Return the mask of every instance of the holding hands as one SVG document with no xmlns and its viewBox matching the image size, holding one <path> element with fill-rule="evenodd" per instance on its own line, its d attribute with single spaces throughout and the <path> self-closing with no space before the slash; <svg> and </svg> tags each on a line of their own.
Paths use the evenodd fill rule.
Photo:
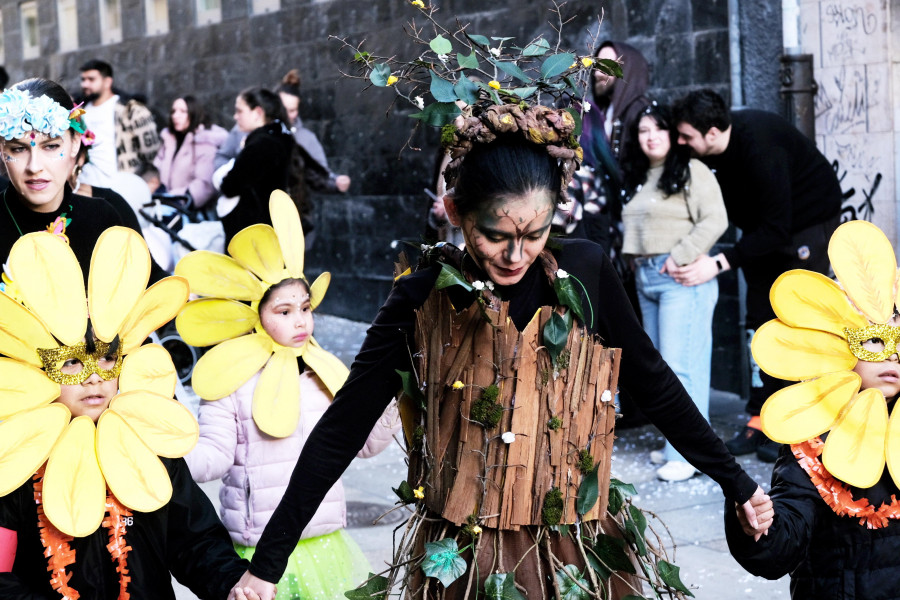
<svg viewBox="0 0 900 600">
<path fill-rule="evenodd" d="M 227 600 L 272 600 L 277 592 L 276 586 L 269 582 L 253 576 L 248 570 L 240 579 L 229 595 Z"/>
<path fill-rule="evenodd" d="M 762 535 L 766 534 L 774 519 L 774 504 L 766 493 L 759 486 L 749 500 L 742 505 L 735 505 L 737 517 L 745 534 L 754 537 L 754 541 L 758 541 Z"/>
</svg>

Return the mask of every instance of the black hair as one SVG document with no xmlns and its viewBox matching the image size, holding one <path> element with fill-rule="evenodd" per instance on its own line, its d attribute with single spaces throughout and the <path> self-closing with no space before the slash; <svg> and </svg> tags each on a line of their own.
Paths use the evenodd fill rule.
<svg viewBox="0 0 900 600">
<path fill-rule="evenodd" d="M 731 126 L 730 112 L 723 98 L 711 89 L 702 89 L 690 93 L 673 104 L 674 124 L 685 122 L 695 128 L 701 135 L 705 135 L 713 126 L 723 132 Z"/>
<path fill-rule="evenodd" d="M 535 190 L 548 190 L 553 198 L 554 205 L 563 200 L 561 189 L 562 169 L 557 160 L 548 154 L 545 147 L 527 142 L 519 135 L 501 134 L 494 142 L 476 145 L 464 156 L 452 194 L 453 200 L 461 216 L 470 213 L 483 203 L 505 198 L 520 196 Z"/>
<path fill-rule="evenodd" d="M 204 109 L 196 97 L 192 95 L 184 95 L 176 98 L 175 100 L 182 99 L 185 103 L 187 108 L 188 120 L 188 127 L 184 134 L 195 131 L 201 125 L 208 126 L 208 121 Z M 172 110 L 170 107 L 167 126 L 173 135 L 183 132 L 176 132 L 171 116 Z"/>
<path fill-rule="evenodd" d="M 96 70 L 104 77 L 113 77 L 113 67 L 108 63 L 98 59 L 92 59 L 83 64 L 80 68 L 81 72 Z"/>
<path fill-rule="evenodd" d="M 95 337 L 90 319 L 88 319 L 84 341 L 85 339 L 85 348 L 88 353 L 92 353 L 96 352 Z M 117 354 L 119 349 L 120 341 L 118 334 L 117 334 L 110 344 L 109 349 L 109 354 Z"/>
<path fill-rule="evenodd" d="M 6 89 L 10 79 L 9 74 L 3 66 L 0 66 L 0 89 Z"/>
<path fill-rule="evenodd" d="M 310 285 L 304 278 L 286 278 L 273 285 L 264 293 L 259 302 L 257 311 L 261 314 L 264 307 L 268 302 L 273 292 L 285 286 L 295 283 L 301 283 L 306 290 L 307 294 L 311 294 Z"/>
<path fill-rule="evenodd" d="M 286 111 L 279 96 L 270 90 L 258 86 L 244 89 L 240 92 L 239 97 L 247 104 L 250 109 L 254 109 L 258 107 L 262 107 L 266 123 L 277 120 L 287 124 L 287 118 Z"/>
<path fill-rule="evenodd" d="M 628 157 L 622 164 L 624 177 L 625 189 L 629 195 L 633 195 L 639 186 L 645 184 L 650 166 L 649 160 L 640 147 L 638 131 L 642 120 L 645 116 L 651 118 L 661 130 L 667 131 L 669 137 L 670 149 L 664 161 L 663 172 L 656 187 L 666 196 L 682 192 L 690 178 L 689 162 L 691 148 L 678 144 L 678 133 L 669 108 L 654 102 L 645 109 L 632 124 L 628 152 L 623 154 Z"/>
<path fill-rule="evenodd" d="M 74 101 L 67 91 L 57 83 L 51 80 L 40 78 L 30 78 L 17 83 L 10 87 L 15 89 L 28 92 L 32 98 L 38 98 L 41 96 L 46 96 L 58 103 L 64 108 L 70 110 L 74 107 Z"/>
<path fill-rule="evenodd" d="M 285 93 L 300 98 L 300 87 L 301 81 L 299 71 L 296 69 L 291 69 L 282 79 L 280 83 L 275 90 L 276 93 Z"/>
</svg>

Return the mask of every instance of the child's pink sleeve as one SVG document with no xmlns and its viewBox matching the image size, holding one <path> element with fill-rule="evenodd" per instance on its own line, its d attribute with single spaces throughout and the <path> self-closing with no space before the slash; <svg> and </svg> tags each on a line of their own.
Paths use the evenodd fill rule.
<svg viewBox="0 0 900 600">
<path fill-rule="evenodd" d="M 17 546 L 17 532 L 6 528 L 0 527 L 0 573 L 11 572 L 14 564 Z"/>
</svg>

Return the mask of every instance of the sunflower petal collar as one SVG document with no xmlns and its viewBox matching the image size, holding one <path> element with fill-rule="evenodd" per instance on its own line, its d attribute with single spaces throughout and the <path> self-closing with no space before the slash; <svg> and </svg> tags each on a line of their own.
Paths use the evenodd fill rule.
<svg viewBox="0 0 900 600">
<path fill-rule="evenodd" d="M 11 249 L 7 265 L 22 303 L 0 293 L 0 355 L 0 378 L 5 382 L 0 389 L 0 497 L 21 486 L 47 462 L 42 491 L 43 510 L 48 520 L 64 534 L 83 538 L 99 528 L 106 510 L 107 489 L 127 508 L 147 512 L 163 507 L 172 496 L 171 482 L 159 456 L 180 457 L 193 449 L 200 431 L 191 412 L 173 398 L 177 376 L 168 352 L 159 345 L 141 345 L 149 334 L 175 316 L 188 297 L 188 282 L 180 277 L 167 277 L 146 290 L 150 269 L 149 250 L 137 232 L 123 227 L 111 227 L 99 237 L 92 256 L 86 295 L 81 266 L 65 241 L 45 231 L 22 236 Z M 95 335 L 104 346 L 119 337 L 119 354 L 125 356 L 119 377 L 119 391 L 95 425 L 87 415 L 73 419 L 67 407 L 54 401 L 60 396 L 60 385 L 43 370 L 38 348 L 57 355 L 82 344 L 90 315 Z"/>
<path fill-rule="evenodd" d="M 203 400 L 217 400 L 232 394 L 262 369 L 252 400 L 252 415 L 259 429 L 274 437 L 286 437 L 295 431 L 300 419 L 299 369 L 296 358 L 302 357 L 307 367 L 318 375 L 333 396 L 342 385 L 349 372 L 339 359 L 319 346 L 312 336 L 298 349 L 277 344 L 266 332 L 259 321 L 258 304 L 269 288 L 287 278 L 304 279 L 304 240 L 299 214 L 292 199 L 282 191 L 276 190 L 271 195 L 269 206 L 273 227 L 265 224 L 252 225 L 239 232 L 228 245 L 228 256 L 206 251 L 195 251 L 184 257 L 176 267 L 176 273 L 190 281 L 192 292 L 202 297 L 187 304 L 176 319 L 176 326 L 184 341 L 195 346 L 215 346 L 198 361 L 192 376 L 193 389 Z M 320 303 L 330 282 L 330 273 L 324 272 L 310 286 L 310 301 L 313 311 Z"/>
<path fill-rule="evenodd" d="M 770 299 L 777 318 L 760 327 L 753 338 L 751 353 L 761 368 L 773 377 L 798 382 L 773 394 L 765 403 L 760 414 L 763 430 L 772 440 L 786 444 L 800 444 L 829 432 L 822 453 L 823 465 L 833 477 L 857 488 L 871 488 L 880 479 L 886 463 L 894 483 L 900 486 L 900 417 L 895 407 L 889 416 L 885 397 L 879 389 L 860 390 L 861 379 L 853 370 L 859 358 L 883 360 L 882 353 L 860 353 L 859 343 L 880 332 L 894 348 L 887 356 L 896 352 L 897 336 L 888 324 L 898 304 L 898 275 L 896 258 L 890 242 L 879 228 L 865 221 L 852 221 L 839 226 L 830 240 L 828 252 L 838 283 L 822 275 L 804 270 L 792 270 L 781 275 L 772 286 Z"/>
</svg>

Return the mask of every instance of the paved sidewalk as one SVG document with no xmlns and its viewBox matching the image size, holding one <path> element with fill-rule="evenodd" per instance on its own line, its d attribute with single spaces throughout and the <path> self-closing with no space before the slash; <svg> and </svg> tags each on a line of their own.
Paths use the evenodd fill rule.
<svg viewBox="0 0 900 600">
<path fill-rule="evenodd" d="M 674 562 L 681 567 L 682 579 L 700 600 L 768 598 L 789 598 L 788 577 L 772 582 L 749 575 L 730 556 L 724 539 L 723 520 L 724 501 L 719 487 L 705 475 L 698 475 L 686 482 L 668 483 L 655 479 L 655 467 L 649 461 L 649 451 L 663 447 L 663 438 L 654 426 L 647 426 L 618 432 L 612 464 L 612 476 L 636 486 L 639 494 L 634 503 L 657 514 L 672 534 L 674 545 L 666 544 L 671 554 L 674 547 Z M 403 450 L 394 445 L 380 455 L 366 460 L 354 460 L 344 477 L 347 498 L 352 510 L 366 508 L 365 515 L 378 512 L 374 505 L 390 508 L 396 499 L 392 491 L 406 476 Z M 324 315 L 316 315 L 316 340 L 349 364 L 361 344 L 367 325 Z M 349 532 L 362 548 L 373 568 L 379 572 L 390 559 L 395 524 L 348 528 Z M 743 404 L 737 396 L 713 390 L 711 401 L 711 422 L 723 440 L 732 437 L 747 420 L 741 413 Z M 772 466 L 759 462 L 753 455 L 739 459 L 744 469 L 767 489 Z M 203 486 L 218 507 L 218 481 Z M 180 600 L 194 599 L 193 595 L 183 588 L 177 593 Z"/>
</svg>

